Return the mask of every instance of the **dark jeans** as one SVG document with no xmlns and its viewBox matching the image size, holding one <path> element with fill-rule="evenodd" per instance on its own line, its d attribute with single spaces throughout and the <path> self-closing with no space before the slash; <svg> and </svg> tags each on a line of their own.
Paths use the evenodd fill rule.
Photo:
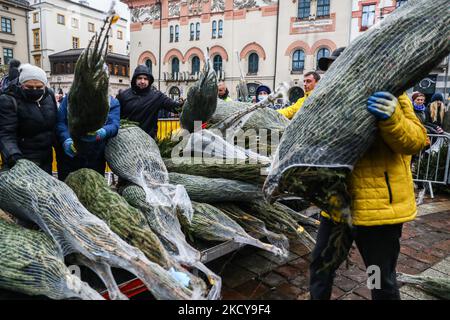
<svg viewBox="0 0 450 320">
<path fill-rule="evenodd" d="M 64 181 L 69 174 L 78 170 L 82 168 L 87 168 L 92 169 L 104 176 L 106 167 L 106 162 L 104 156 L 104 144 L 95 144 L 96 148 L 93 147 L 91 150 L 84 155 L 77 155 L 73 158 L 71 158 L 65 154 L 63 150 L 59 148 L 56 150 L 58 177 L 59 180 Z"/>
<path fill-rule="evenodd" d="M 402 224 L 396 224 L 394 225 L 373 226 L 369 227 L 359 226 L 354 226 L 346 235 L 351 242 L 355 241 L 366 267 L 371 266 L 379 266 L 381 275 L 381 289 L 371 289 L 372 300 L 400 300 L 400 295 L 396 280 L 396 265 L 400 250 L 400 239 L 402 232 Z M 335 273 L 338 267 L 327 271 L 317 272 L 322 268 L 323 264 L 331 260 L 333 248 L 326 251 L 323 258 L 321 255 L 323 250 L 327 247 L 329 238 L 332 231 L 336 224 L 327 218 L 321 217 L 321 224 L 319 228 L 316 245 L 312 253 L 312 261 L 310 265 L 310 291 L 311 299 L 316 300 L 330 300 Z"/>
</svg>

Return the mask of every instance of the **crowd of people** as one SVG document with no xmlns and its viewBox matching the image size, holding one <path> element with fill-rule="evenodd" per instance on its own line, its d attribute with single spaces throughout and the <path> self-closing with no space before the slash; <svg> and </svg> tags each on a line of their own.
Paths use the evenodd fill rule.
<svg viewBox="0 0 450 320">
<path fill-rule="evenodd" d="M 352 216 L 354 225 L 346 235 L 349 243 L 355 242 L 367 267 L 377 264 L 381 271 L 381 288 L 371 290 L 373 299 L 400 299 L 395 270 L 400 248 L 400 240 L 403 223 L 413 220 L 417 213 L 410 165 L 411 157 L 426 146 L 427 138 L 425 127 L 430 132 L 442 133 L 446 110 L 443 94 L 434 94 L 429 104 L 425 105 L 425 95 L 415 91 L 410 99 L 405 92 L 398 97 L 388 92 L 373 92 L 367 101 L 367 116 L 375 118 L 379 131 L 374 143 L 356 165 L 351 175 L 348 190 L 353 200 Z M 107 120 L 102 128 L 81 139 L 88 146 L 82 154 L 75 149 L 68 127 L 67 118 L 70 92 L 65 96 L 61 90 L 55 94 L 48 86 L 46 73 L 40 68 L 27 64 L 20 64 L 17 60 L 11 61 L 8 75 L 2 82 L 0 100 L 0 151 L 5 165 L 11 169 L 19 159 L 29 159 L 51 175 L 52 171 L 53 147 L 56 151 L 59 179 L 63 180 L 72 172 L 81 168 L 91 168 L 103 174 L 105 170 L 104 153 L 106 142 L 117 134 L 121 119 L 136 122 L 150 137 L 156 137 L 159 110 L 180 113 L 184 103 L 175 101 L 152 87 L 154 79 L 147 66 L 140 65 L 135 69 L 131 82 L 131 87 L 119 93 L 117 97 L 110 96 L 110 108 Z M 316 247 L 313 252 L 310 268 L 310 291 L 312 299 L 330 299 L 335 272 L 342 260 L 330 270 L 324 272 L 322 267 L 330 260 L 336 248 L 327 246 L 339 217 L 330 217 L 326 212 L 322 212 Z M 304 73 L 304 96 L 290 106 L 274 107 L 281 114 L 290 119 L 299 111 L 322 78 L 317 71 Z M 329 57 L 322 58 L 319 62 L 320 69 L 325 72 L 345 49 L 340 47 Z M 265 99 L 272 91 L 267 85 L 261 85 L 256 90 L 255 103 Z M 225 83 L 221 81 L 218 85 L 218 98 L 227 101 L 233 101 Z"/>
</svg>

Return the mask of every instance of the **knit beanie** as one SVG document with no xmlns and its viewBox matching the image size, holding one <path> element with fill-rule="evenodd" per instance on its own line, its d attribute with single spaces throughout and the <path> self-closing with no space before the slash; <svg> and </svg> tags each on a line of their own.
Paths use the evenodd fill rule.
<svg viewBox="0 0 450 320">
<path fill-rule="evenodd" d="M 38 67 L 28 64 L 21 64 L 19 68 L 20 75 L 19 76 L 19 83 L 23 84 L 25 82 L 29 80 L 36 80 L 40 81 L 46 85 L 47 85 L 48 82 L 47 77 L 45 71 Z"/>
<path fill-rule="evenodd" d="M 433 94 L 433 95 L 431 99 L 431 103 L 437 101 L 445 102 L 444 101 L 444 97 L 442 93 L 437 93 Z"/>
<path fill-rule="evenodd" d="M 413 93 L 412 96 L 412 101 L 415 101 L 417 97 L 422 96 L 424 96 L 424 94 L 420 92 L 417 92 L 417 91 Z"/>
</svg>

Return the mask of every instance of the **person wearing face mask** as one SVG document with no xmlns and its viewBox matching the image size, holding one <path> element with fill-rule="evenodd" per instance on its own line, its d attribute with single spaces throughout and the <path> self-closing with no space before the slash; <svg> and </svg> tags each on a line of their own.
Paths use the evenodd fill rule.
<svg viewBox="0 0 450 320">
<path fill-rule="evenodd" d="M 120 118 L 139 123 L 140 128 L 142 129 L 152 137 L 155 138 L 157 133 L 157 129 L 158 115 L 159 111 L 163 109 L 175 113 L 180 113 L 183 105 L 184 101 L 177 102 L 171 99 L 161 92 L 157 90 L 151 89 L 154 79 L 148 67 L 144 65 L 139 65 L 135 70 L 131 82 L 131 88 L 120 92 L 117 97 L 121 106 Z"/>
<path fill-rule="evenodd" d="M 12 168 L 19 159 L 26 159 L 32 161 L 45 171 L 50 174 L 52 173 L 52 162 L 53 158 L 52 147 L 55 141 L 55 137 L 54 133 L 57 115 L 57 106 L 54 94 L 47 86 L 47 77 L 45 72 L 41 69 L 35 66 L 28 64 L 24 64 L 19 67 L 20 74 L 17 83 L 9 86 L 4 94 L 0 95 L 0 151 L 2 156 L 3 162 L 7 167 Z"/>
</svg>

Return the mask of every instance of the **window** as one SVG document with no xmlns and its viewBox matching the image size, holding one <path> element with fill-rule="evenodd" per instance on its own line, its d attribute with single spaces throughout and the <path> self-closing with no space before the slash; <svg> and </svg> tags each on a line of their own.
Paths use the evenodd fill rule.
<svg viewBox="0 0 450 320">
<path fill-rule="evenodd" d="M 170 37 L 169 42 L 173 42 L 174 36 L 174 26 L 170 26 Z"/>
<path fill-rule="evenodd" d="M 71 26 L 72 24 L 72 28 L 78 29 L 79 25 L 79 20 L 75 18 L 72 18 L 71 22 L 72 20 Z"/>
<path fill-rule="evenodd" d="M 39 13 L 37 12 L 35 13 L 33 13 L 33 23 L 38 23 L 39 21 Z"/>
<path fill-rule="evenodd" d="M 215 57 L 214 55 L 213 62 L 213 67 L 216 72 L 218 72 L 222 70 L 222 65 L 223 61 L 221 56 L 220 55 L 216 55 Z"/>
<path fill-rule="evenodd" d="M 213 21 L 212 24 L 212 37 L 214 40 L 217 36 L 217 21 Z"/>
<path fill-rule="evenodd" d="M 330 51 L 326 48 L 322 48 L 317 52 L 317 56 L 316 59 L 317 57 L 316 69 L 319 69 L 318 62 L 320 58 L 325 57 L 329 57 L 330 55 Z"/>
<path fill-rule="evenodd" d="M 397 0 L 396 2 L 396 6 L 397 8 L 401 6 L 402 5 L 407 3 L 407 0 Z"/>
<path fill-rule="evenodd" d="M 122 64 L 121 69 L 120 75 L 122 76 L 126 76 L 127 74 L 126 70 L 126 66 L 123 66 Z"/>
<path fill-rule="evenodd" d="M 72 43 L 73 49 L 75 49 L 79 48 L 79 38 L 77 37 L 72 37 Z"/>
<path fill-rule="evenodd" d="M 35 51 L 40 49 L 40 29 L 33 29 L 33 43 Z"/>
<path fill-rule="evenodd" d="M 57 14 L 57 23 L 63 25 L 65 25 L 65 16 L 61 14 Z"/>
<path fill-rule="evenodd" d="M 330 0 L 318 0 L 317 5 L 317 17 L 325 17 L 330 15 Z"/>
<path fill-rule="evenodd" d="M 172 76 L 174 76 L 176 72 L 177 74 L 179 71 L 179 59 L 175 57 L 172 60 Z"/>
<path fill-rule="evenodd" d="M 259 57 L 256 53 L 252 53 L 249 55 L 249 59 L 248 64 L 249 62 L 248 69 L 248 73 L 251 74 L 256 74 L 258 73 L 259 65 Z"/>
<path fill-rule="evenodd" d="M 95 32 L 95 24 L 93 23 L 88 23 L 88 31 L 91 32 Z"/>
<path fill-rule="evenodd" d="M 39 67 L 41 67 L 41 55 L 35 55 L 37 56 L 33 56 L 34 60 L 34 64 Z"/>
<path fill-rule="evenodd" d="M 112 53 L 113 51 L 113 45 L 108 45 L 108 53 Z"/>
<path fill-rule="evenodd" d="M 198 21 L 196 24 L 196 40 L 199 40 L 200 38 L 200 24 Z"/>
<path fill-rule="evenodd" d="M 195 56 L 192 59 L 192 67 L 191 74 L 193 74 L 193 75 L 200 72 L 200 61 L 199 57 Z"/>
<path fill-rule="evenodd" d="M 124 39 L 123 38 L 123 32 L 119 30 L 118 32 L 117 30 L 117 38 L 120 40 Z"/>
<path fill-rule="evenodd" d="M 296 50 L 293 55 L 292 62 L 292 71 L 295 72 L 300 72 L 304 70 L 305 60 L 305 55 L 303 50 Z"/>
<path fill-rule="evenodd" d="M 195 36 L 195 32 L 194 25 L 192 22 L 190 25 L 190 41 L 193 41 Z"/>
<path fill-rule="evenodd" d="M 304 19 L 309 17 L 310 15 L 310 0 L 299 0 L 298 5 L 298 18 L 300 19 Z"/>
<path fill-rule="evenodd" d="M 175 42 L 178 42 L 179 40 L 179 25 L 176 25 L 175 28 Z"/>
<path fill-rule="evenodd" d="M 1 31 L 7 33 L 12 33 L 12 23 L 10 18 L 1 17 Z"/>
<path fill-rule="evenodd" d="M 4 63 L 5 65 L 9 64 L 9 61 L 14 58 L 13 53 L 13 49 L 9 48 L 5 48 L 3 49 L 3 53 L 4 59 L 3 57 Z"/>
<path fill-rule="evenodd" d="M 218 29 L 218 38 L 222 38 L 223 34 L 223 21 L 221 20 L 219 20 Z"/>
<path fill-rule="evenodd" d="M 148 60 L 145 60 L 145 64 L 150 71 L 151 74 L 152 72 L 152 61 L 150 59 L 146 59 Z"/>
<path fill-rule="evenodd" d="M 375 23 L 375 6 L 374 4 L 372 5 L 365 5 L 363 6 L 362 21 L 362 25 L 361 23 L 362 28 L 366 29 L 371 26 Z"/>
</svg>

